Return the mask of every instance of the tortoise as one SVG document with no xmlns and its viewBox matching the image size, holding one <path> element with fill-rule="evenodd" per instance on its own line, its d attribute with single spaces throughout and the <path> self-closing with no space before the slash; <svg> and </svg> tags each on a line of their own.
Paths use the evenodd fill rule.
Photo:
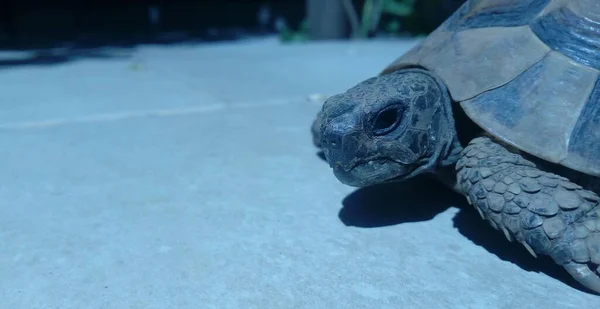
<svg viewBox="0 0 600 309">
<path fill-rule="evenodd" d="M 600 79 L 600 5 L 594 0 L 468 0 L 429 35 L 378 73 L 343 92 L 327 98 L 311 126 L 313 142 L 323 153 L 336 178 L 342 183 L 357 188 L 381 183 L 401 181 L 420 175 L 431 175 L 463 195 L 488 223 L 511 241 L 517 241 L 536 257 L 540 255 L 548 256 L 591 292 L 600 293 Z"/>
</svg>

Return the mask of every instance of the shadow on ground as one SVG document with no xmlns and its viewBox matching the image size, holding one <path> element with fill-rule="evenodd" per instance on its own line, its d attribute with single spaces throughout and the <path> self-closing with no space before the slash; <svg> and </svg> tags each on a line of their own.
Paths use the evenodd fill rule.
<svg viewBox="0 0 600 309">
<path fill-rule="evenodd" d="M 474 243 L 503 260 L 514 264 L 526 271 L 541 272 L 574 288 L 582 291 L 589 292 L 582 287 L 561 267 L 557 265 L 548 257 L 534 258 L 518 243 L 508 241 L 501 232 L 494 230 L 486 221 L 482 220 L 477 211 L 467 204 L 463 197 L 453 192 L 430 178 L 418 177 L 411 180 L 400 183 L 385 184 L 357 189 L 343 200 L 343 207 L 339 213 L 340 221 L 349 226 L 372 228 L 405 223 L 431 220 L 438 214 L 452 207 L 458 207 L 459 211 L 453 219 L 455 228 L 463 235 Z"/>
<path fill-rule="evenodd" d="M 339 218 L 344 224 L 351 226 L 372 228 L 407 223 L 431 220 L 438 214 L 459 203 L 459 196 L 451 195 L 452 199 L 448 200 L 446 194 L 430 194 L 445 189 L 423 177 L 419 177 L 412 180 L 400 183 L 392 183 L 357 189 L 343 200 L 343 207 L 339 213 Z"/>
<path fill-rule="evenodd" d="M 274 34 L 254 31 L 244 31 L 236 29 L 224 29 L 220 31 L 212 32 L 201 31 L 197 32 L 182 32 L 139 37 L 133 36 L 122 38 L 96 38 L 66 41 L 54 40 L 49 40 L 27 44 L 0 46 L 0 52 L 8 52 L 11 56 L 4 56 L 0 53 L 0 69 L 28 66 L 40 66 L 57 65 L 79 60 L 90 59 L 103 59 L 130 58 L 136 47 L 152 45 L 157 46 L 178 45 L 182 46 L 220 43 L 244 40 Z"/>
<path fill-rule="evenodd" d="M 51 50 L 43 50 L 34 52 L 30 52 L 23 56 L 15 57 L 4 57 L 0 58 L 0 69 L 7 68 L 27 66 L 39 66 L 63 64 L 72 61 L 82 59 L 104 59 L 129 58 L 129 55 L 108 50 L 84 49 L 68 49 L 59 51 Z"/>
</svg>

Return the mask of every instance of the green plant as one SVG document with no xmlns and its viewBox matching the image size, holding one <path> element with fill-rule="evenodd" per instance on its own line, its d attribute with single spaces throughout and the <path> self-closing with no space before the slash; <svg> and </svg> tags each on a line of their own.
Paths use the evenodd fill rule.
<svg viewBox="0 0 600 309">
<path fill-rule="evenodd" d="M 298 30 L 295 31 L 283 23 L 282 24 L 279 29 L 279 37 L 281 41 L 286 43 L 295 42 L 301 42 L 309 40 L 308 28 L 308 24 L 306 20 L 303 20 L 300 24 Z"/>
<path fill-rule="evenodd" d="M 386 32 L 391 33 L 398 33 L 402 28 L 399 18 L 409 16 L 413 14 L 416 0 L 358 0 L 362 5 L 362 9 L 359 16 L 354 4 L 355 0 L 340 0 L 343 5 L 350 24 L 352 33 L 351 36 L 355 39 L 363 39 L 368 37 L 379 29 L 382 15 L 390 15 L 396 17 L 389 22 L 383 27 Z M 307 20 L 303 20 L 297 29 L 288 26 L 283 18 L 279 18 L 276 22 L 276 29 L 278 30 L 280 40 L 285 43 L 310 41 L 309 30 Z"/>
<path fill-rule="evenodd" d="M 342 0 L 352 28 L 352 38 L 365 38 L 378 29 L 381 17 L 384 14 L 389 14 L 398 17 L 405 17 L 413 14 L 414 10 L 415 0 L 365 0 L 363 4 L 359 21 L 359 16 L 353 4 L 352 0 Z M 393 30 L 396 32 L 400 29 L 399 21 L 394 21 L 387 27 L 388 31 Z"/>
</svg>

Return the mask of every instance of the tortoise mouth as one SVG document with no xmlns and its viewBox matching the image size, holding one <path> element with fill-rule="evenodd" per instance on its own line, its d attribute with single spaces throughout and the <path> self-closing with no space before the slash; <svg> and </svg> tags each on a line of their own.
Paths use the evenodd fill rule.
<svg viewBox="0 0 600 309">
<path fill-rule="evenodd" d="M 388 158 L 378 158 L 365 161 L 360 161 L 348 168 L 343 168 L 340 166 L 333 167 L 334 174 L 339 181 L 347 185 L 357 187 L 361 187 L 373 185 L 380 183 L 401 179 L 410 172 L 410 169 L 405 165 Z"/>
</svg>

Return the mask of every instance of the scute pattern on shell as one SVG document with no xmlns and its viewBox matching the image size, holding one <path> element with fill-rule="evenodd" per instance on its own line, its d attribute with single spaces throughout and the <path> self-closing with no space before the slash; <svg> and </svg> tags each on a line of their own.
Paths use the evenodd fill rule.
<svg viewBox="0 0 600 309">
<path fill-rule="evenodd" d="M 383 70 L 383 75 L 409 67 L 422 67 L 436 75 L 446 84 L 453 99 L 477 125 L 504 142 L 525 152 L 551 162 L 556 163 L 580 172 L 600 177 L 600 69 L 600 10 L 597 0 L 472 0 L 467 2 L 422 42 L 403 55 Z"/>
</svg>

